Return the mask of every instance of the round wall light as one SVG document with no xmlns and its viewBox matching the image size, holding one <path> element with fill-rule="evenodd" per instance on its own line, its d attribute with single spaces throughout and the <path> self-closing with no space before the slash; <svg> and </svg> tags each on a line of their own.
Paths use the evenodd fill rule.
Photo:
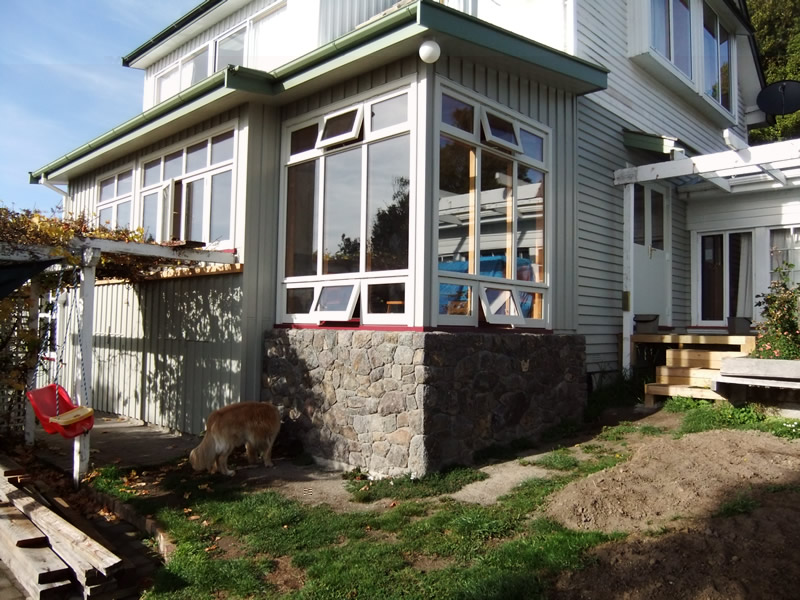
<svg viewBox="0 0 800 600">
<path fill-rule="evenodd" d="M 419 48 L 419 55 L 422 61 L 429 64 L 435 63 L 439 58 L 441 54 L 441 49 L 437 42 L 431 40 L 427 40 L 422 42 Z"/>
</svg>

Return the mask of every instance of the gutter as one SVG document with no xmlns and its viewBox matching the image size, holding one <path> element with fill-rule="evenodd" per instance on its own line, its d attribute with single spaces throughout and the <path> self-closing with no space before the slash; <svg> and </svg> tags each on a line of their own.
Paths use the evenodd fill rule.
<svg viewBox="0 0 800 600">
<path fill-rule="evenodd" d="M 40 183 L 41 178 L 67 164 L 144 125 L 218 88 L 224 87 L 227 70 L 222 70 L 202 81 L 116 127 L 35 171 L 29 173 L 30 183 L 35 184 Z"/>
</svg>

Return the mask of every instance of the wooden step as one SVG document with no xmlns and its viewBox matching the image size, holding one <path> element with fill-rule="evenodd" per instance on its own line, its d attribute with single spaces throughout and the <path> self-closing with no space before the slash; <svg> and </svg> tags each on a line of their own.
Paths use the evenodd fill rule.
<svg viewBox="0 0 800 600">
<path fill-rule="evenodd" d="M 692 386 L 662 384 L 658 383 L 645 384 L 645 406 L 652 407 L 655 402 L 655 396 L 663 396 L 674 397 L 678 396 L 712 400 L 725 400 L 725 397 L 708 388 Z"/>
<path fill-rule="evenodd" d="M 676 367 L 660 366 L 656 368 L 656 383 L 663 384 L 695 386 L 700 387 L 711 387 L 711 383 L 719 374 L 719 370 L 693 367 Z"/>
<path fill-rule="evenodd" d="M 709 351 L 693 349 L 667 349 L 666 354 L 666 366 L 671 367 L 693 367 L 719 370 L 723 358 L 743 357 L 747 355 L 743 352 L 731 351 Z"/>
</svg>

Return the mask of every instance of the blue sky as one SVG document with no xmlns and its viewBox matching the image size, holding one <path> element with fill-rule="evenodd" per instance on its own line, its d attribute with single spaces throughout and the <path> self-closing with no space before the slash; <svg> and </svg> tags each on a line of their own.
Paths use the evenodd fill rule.
<svg viewBox="0 0 800 600">
<path fill-rule="evenodd" d="M 129 53 L 198 4 L 201 0 L 0 0 L 0 204 L 16 210 L 37 209 L 49 215 L 60 203 L 61 196 L 43 186 L 28 184 L 28 174 L 141 112 L 143 71 L 122 67 L 121 57 Z"/>
</svg>

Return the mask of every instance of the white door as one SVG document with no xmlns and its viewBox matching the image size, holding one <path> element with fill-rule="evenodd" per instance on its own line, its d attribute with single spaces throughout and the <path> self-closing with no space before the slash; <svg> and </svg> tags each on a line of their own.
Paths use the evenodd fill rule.
<svg viewBox="0 0 800 600">
<path fill-rule="evenodd" d="M 671 325 L 671 259 L 669 234 L 670 204 L 664 189 L 636 184 L 634 188 L 634 206 L 633 285 L 634 289 L 633 306 L 633 314 L 659 314 L 659 325 Z"/>
</svg>

